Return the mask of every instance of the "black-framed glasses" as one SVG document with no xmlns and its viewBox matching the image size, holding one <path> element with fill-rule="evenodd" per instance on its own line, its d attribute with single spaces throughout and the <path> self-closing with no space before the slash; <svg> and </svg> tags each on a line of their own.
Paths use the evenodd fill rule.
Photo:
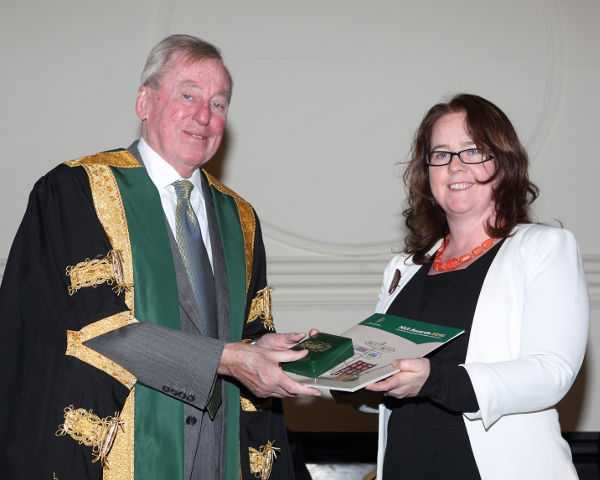
<svg viewBox="0 0 600 480">
<path fill-rule="evenodd" d="M 450 164 L 454 155 L 458 156 L 461 162 L 465 164 L 476 164 L 483 163 L 494 158 L 487 150 L 475 148 L 471 148 L 458 152 L 436 151 L 426 153 L 423 157 L 425 163 L 430 166 L 442 166 Z"/>
</svg>

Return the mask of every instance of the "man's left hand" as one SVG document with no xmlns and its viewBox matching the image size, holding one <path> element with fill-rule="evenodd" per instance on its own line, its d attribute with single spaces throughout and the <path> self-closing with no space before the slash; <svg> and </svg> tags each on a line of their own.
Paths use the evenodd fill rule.
<svg viewBox="0 0 600 480">
<path fill-rule="evenodd" d="M 306 337 L 305 333 L 288 333 L 284 334 L 274 333 L 268 333 L 259 338 L 255 345 L 265 349 L 278 351 L 283 350 L 288 350 Z M 320 332 L 316 329 L 312 329 L 308 335 L 313 336 Z"/>
<path fill-rule="evenodd" d="M 301 395 L 320 396 L 321 392 L 316 389 L 303 385 L 293 380 L 284 373 L 281 367 L 281 363 L 298 360 L 308 354 L 308 350 L 295 351 L 289 349 L 304 338 L 306 334 L 298 333 L 291 333 L 287 334 L 267 334 L 260 338 L 254 346 L 246 343 L 227 343 L 222 354 L 217 373 L 234 377 L 242 383 L 258 398 L 275 397 L 283 398 Z M 312 329 L 311 335 L 318 331 Z"/>
</svg>

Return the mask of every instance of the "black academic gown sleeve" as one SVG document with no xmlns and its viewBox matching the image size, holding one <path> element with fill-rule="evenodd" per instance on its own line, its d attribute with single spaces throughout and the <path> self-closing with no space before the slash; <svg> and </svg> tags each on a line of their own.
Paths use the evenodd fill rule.
<svg viewBox="0 0 600 480">
<path fill-rule="evenodd" d="M 106 283 L 69 294 L 70 279 L 66 276 L 66 268 L 89 259 L 106 256 L 111 249 L 111 245 L 95 214 L 88 178 L 83 168 L 60 165 L 39 180 L 33 188 L 26 212 L 11 249 L 0 290 L 0 406 L 0 468 L 3 478 L 52 478 L 55 471 L 70 471 L 73 479 L 100 478 L 102 473 L 100 462 L 92 463 L 90 449 L 67 436 L 57 436 L 56 432 L 64 421 L 64 409 L 70 406 L 90 411 L 102 418 L 121 410 L 130 390 L 107 374 L 65 353 L 67 346 L 67 330 L 76 331 L 99 320 L 127 310 L 123 295 L 118 296 Z"/>
</svg>

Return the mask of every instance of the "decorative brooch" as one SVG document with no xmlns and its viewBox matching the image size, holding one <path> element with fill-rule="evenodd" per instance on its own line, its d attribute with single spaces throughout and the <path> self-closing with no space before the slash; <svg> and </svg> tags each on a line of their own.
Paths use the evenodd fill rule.
<svg viewBox="0 0 600 480">
<path fill-rule="evenodd" d="M 261 446 L 259 451 L 249 446 L 250 456 L 250 461 L 251 471 L 257 479 L 264 480 L 268 480 L 272 471 L 273 463 L 276 458 L 276 451 L 280 451 L 280 448 L 273 446 L 274 441 L 268 441 L 266 445 Z"/>
<path fill-rule="evenodd" d="M 92 446 L 92 451 L 94 458 L 93 463 L 99 460 L 103 468 L 109 468 L 107 457 L 114 443 L 119 427 L 124 432 L 124 424 L 120 419 L 120 415 L 117 411 L 114 416 L 101 419 L 90 410 L 89 412 L 84 409 L 76 409 L 71 405 L 65 409 L 65 423 L 61 425 L 55 435 L 58 436 L 70 435 L 76 441 L 87 446 Z"/>
<path fill-rule="evenodd" d="M 90 286 L 94 288 L 98 285 L 106 282 L 109 286 L 115 284 L 113 290 L 119 295 L 124 291 L 130 292 L 133 286 L 125 283 L 124 275 L 122 254 L 121 250 L 112 250 L 103 258 L 97 257 L 92 260 L 88 259 L 73 266 L 66 267 L 66 274 L 71 280 L 71 285 L 68 290 L 71 296 L 81 288 Z"/>
<path fill-rule="evenodd" d="M 258 318 L 263 318 L 262 324 L 269 330 L 274 330 L 275 326 L 272 317 L 272 299 L 271 297 L 272 291 L 276 288 L 272 287 L 266 287 L 258 292 L 252 301 L 249 315 L 247 323 L 251 323 Z"/>
</svg>

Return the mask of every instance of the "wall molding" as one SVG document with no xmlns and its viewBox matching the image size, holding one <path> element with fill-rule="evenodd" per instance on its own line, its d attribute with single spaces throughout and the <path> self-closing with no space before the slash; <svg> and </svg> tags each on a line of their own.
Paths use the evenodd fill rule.
<svg viewBox="0 0 600 480">
<path fill-rule="evenodd" d="M 268 273 L 269 285 L 277 287 L 272 299 L 277 307 L 291 309 L 324 308 L 342 308 L 355 307 L 374 308 L 381 285 L 383 272 L 392 255 L 371 257 L 301 257 L 297 256 L 283 257 L 272 257 L 268 259 Z M 582 259 L 589 291 L 592 310 L 600 308 L 600 255 L 584 255 Z M 0 282 L 6 265 L 6 259 L 0 259 Z"/>
<path fill-rule="evenodd" d="M 394 246 L 400 243 L 399 238 L 375 242 L 366 242 L 362 243 L 350 242 L 331 242 L 287 230 L 286 228 L 273 224 L 267 220 L 261 219 L 261 226 L 264 235 L 284 244 L 322 254 L 350 256 L 357 257 L 375 255 L 382 255 L 391 251 Z"/>
<path fill-rule="evenodd" d="M 277 288 L 273 296 L 274 303 L 279 308 L 302 309 L 307 307 L 318 308 L 374 307 L 381 287 L 383 272 L 392 255 L 372 257 L 348 257 L 344 258 L 326 257 L 269 257 L 268 262 L 268 276 L 269 284 Z M 600 255 L 585 255 L 583 260 L 592 308 L 600 308 Z"/>
<path fill-rule="evenodd" d="M 563 38 L 558 5 L 555 0 L 539 0 L 546 34 L 546 44 L 548 55 L 548 60 L 546 72 L 546 84 L 544 88 L 542 106 L 529 138 L 526 143 L 528 154 L 533 164 L 546 141 L 557 113 L 560 100 L 564 67 L 563 48 Z"/>
<path fill-rule="evenodd" d="M 532 163 L 535 162 L 547 139 L 555 119 L 560 102 L 564 66 L 563 39 L 560 17 L 560 11 L 556 0 L 530 0 L 538 6 L 539 16 L 535 21 L 543 26 L 545 50 L 546 55 L 543 81 L 539 87 L 541 96 L 540 107 L 532 126 L 532 131 L 524 141 Z M 310 232 L 300 231 L 295 223 L 289 225 L 289 215 L 278 219 L 270 218 L 263 210 L 262 225 L 264 234 L 286 245 L 324 254 L 354 256 L 385 255 L 390 251 L 390 247 L 397 243 L 397 236 L 382 241 L 378 238 L 371 241 L 363 242 L 340 241 L 341 238 L 327 239 L 318 237 L 321 232 L 317 229 Z M 160 0 L 153 30 L 153 37 L 156 42 L 177 31 L 178 13 L 189 11 L 185 7 L 190 5 L 182 0 Z M 507 57 L 515 53 L 507 51 Z"/>
<path fill-rule="evenodd" d="M 277 308 L 305 309 L 308 307 L 313 308 L 368 307 L 373 308 L 381 285 L 383 272 L 392 255 L 372 257 L 272 257 L 268 259 L 268 284 L 277 287 L 272 299 Z"/>
<path fill-rule="evenodd" d="M 564 65 L 563 54 L 563 39 L 558 6 L 555 0 L 537 0 L 541 11 L 541 19 L 543 23 L 546 36 L 545 40 L 548 57 L 546 68 L 546 75 L 541 105 L 531 133 L 525 143 L 531 163 L 535 162 L 546 141 L 555 119 L 560 101 Z M 271 222 L 263 217 L 262 226 L 264 234 L 278 241 L 291 246 L 325 254 L 338 254 L 352 256 L 381 255 L 390 251 L 390 247 L 398 242 L 397 238 L 378 242 L 356 243 L 327 241 L 307 236 Z M 168 4 L 177 0 L 163 0 Z"/>
</svg>

